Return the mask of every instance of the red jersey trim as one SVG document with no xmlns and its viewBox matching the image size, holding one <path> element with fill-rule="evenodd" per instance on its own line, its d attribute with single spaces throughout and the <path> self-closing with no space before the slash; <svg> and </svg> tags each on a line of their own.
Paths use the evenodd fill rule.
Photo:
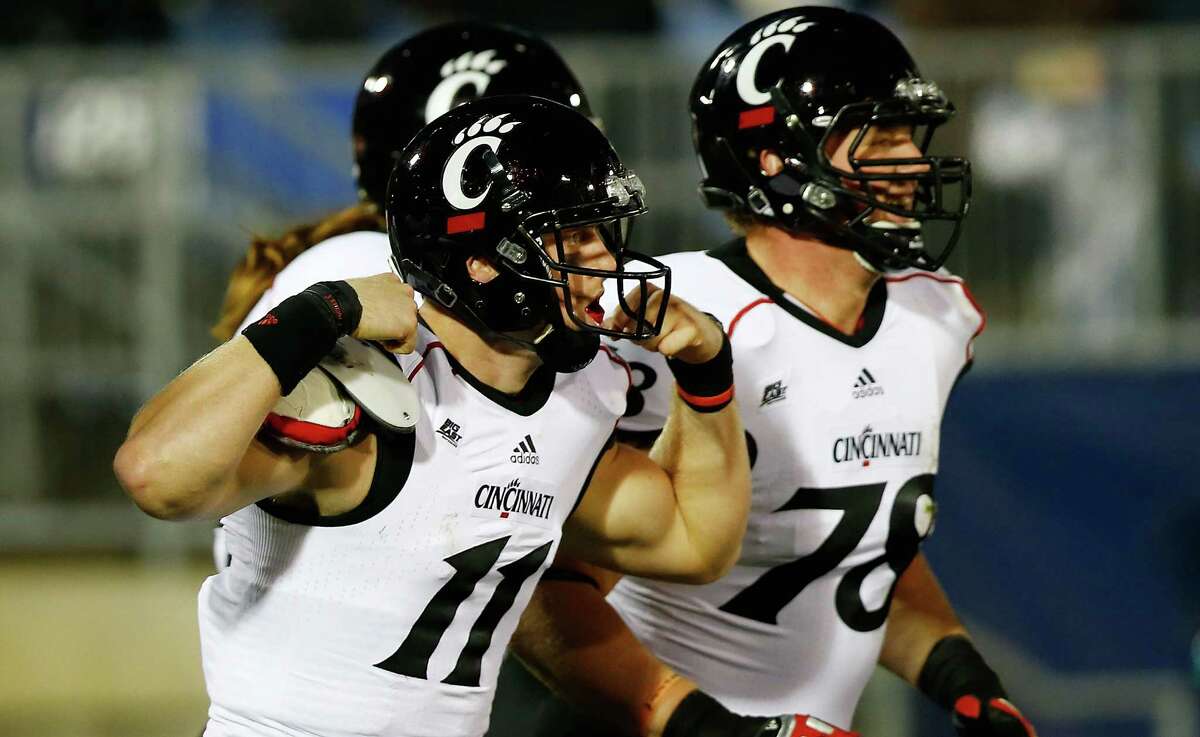
<svg viewBox="0 0 1200 737">
<path fill-rule="evenodd" d="M 444 349 L 444 345 L 439 342 L 435 341 L 428 344 L 425 350 L 422 354 L 421 360 L 418 363 L 408 375 L 407 379 L 411 382 L 417 373 L 424 367 L 426 359 L 431 351 L 436 348 L 437 349 Z"/>
<path fill-rule="evenodd" d="M 728 330 L 728 334 L 731 340 L 738 324 L 744 315 L 757 306 L 764 304 L 774 304 L 773 299 L 766 297 L 761 297 L 750 303 L 739 310 L 735 315 L 731 321 Z"/>
<path fill-rule="evenodd" d="M 611 349 L 602 344 L 599 349 L 606 354 L 610 360 L 619 365 L 625 370 L 629 387 L 632 387 L 632 376 L 631 369 L 627 362 L 618 355 Z"/>
<path fill-rule="evenodd" d="M 940 283 L 957 285 L 962 291 L 967 300 L 980 316 L 980 324 L 969 338 L 966 349 L 966 361 L 971 361 L 973 357 L 973 342 L 984 330 L 987 324 L 987 314 L 976 299 L 963 279 L 956 277 L 945 277 L 930 273 L 914 273 L 902 277 L 884 278 L 888 283 L 897 283 L 907 281 L 913 278 L 921 277 L 931 279 Z"/>
</svg>

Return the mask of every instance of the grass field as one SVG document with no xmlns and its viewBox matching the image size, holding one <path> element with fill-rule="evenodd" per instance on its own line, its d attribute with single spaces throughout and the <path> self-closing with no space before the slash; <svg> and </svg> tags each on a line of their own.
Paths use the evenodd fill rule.
<svg viewBox="0 0 1200 737">
<path fill-rule="evenodd" d="M 202 728 L 207 703 L 200 666 L 196 618 L 196 592 L 213 565 L 207 560 L 151 567 L 135 559 L 69 557 L 0 559 L 0 737 L 196 737 Z"/>
</svg>

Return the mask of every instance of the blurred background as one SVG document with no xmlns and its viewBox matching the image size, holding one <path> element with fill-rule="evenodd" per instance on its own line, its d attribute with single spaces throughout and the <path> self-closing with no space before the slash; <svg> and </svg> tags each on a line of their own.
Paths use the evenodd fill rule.
<svg viewBox="0 0 1200 737">
<path fill-rule="evenodd" d="M 213 345 L 208 333 L 230 270 L 253 233 L 270 235 L 353 202 L 348 118 L 360 79 L 384 48 L 434 22 L 466 17 L 504 20 L 547 35 L 581 78 L 618 149 L 648 184 L 651 208 L 634 241 L 650 253 L 710 247 L 727 239 L 723 223 L 698 203 L 685 97 L 701 61 L 737 24 L 788 4 L 762 0 L 607 0 L 602 3 L 478 0 L 307 0 L 44 0 L 0 6 L 0 408 L 0 737 L 167 737 L 199 733 L 206 709 L 195 624 L 195 592 L 211 570 L 209 526 L 160 523 L 140 514 L 124 497 L 109 470 L 112 456 L 140 402 Z M 1043 737 L 1195 737 L 1200 734 L 1200 496 L 1194 461 L 1200 438 L 1200 4 L 1193 0 L 866 0 L 836 4 L 873 13 L 899 31 L 925 72 L 948 90 L 962 113 L 941 135 L 937 148 L 966 152 L 975 163 L 976 194 L 966 233 L 950 268 L 966 277 L 990 316 L 974 370 L 957 391 L 945 423 L 939 488 L 940 522 L 927 550 L 953 601 Z M 951 736 L 947 718 L 889 676 L 879 676 L 869 690 L 857 724 L 867 737 Z"/>
</svg>

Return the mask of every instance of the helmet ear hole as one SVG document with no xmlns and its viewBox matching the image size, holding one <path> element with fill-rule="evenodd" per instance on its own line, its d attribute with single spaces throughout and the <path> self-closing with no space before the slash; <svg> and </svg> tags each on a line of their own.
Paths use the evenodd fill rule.
<svg viewBox="0 0 1200 737">
<path fill-rule="evenodd" d="M 779 154 L 772 150 L 768 149 L 762 149 L 759 153 L 759 165 L 763 176 L 772 177 L 777 175 L 783 171 L 784 167 L 784 163 Z"/>
<path fill-rule="evenodd" d="M 466 266 L 467 274 L 476 284 L 487 284 L 499 276 L 499 272 L 491 262 L 485 258 L 477 256 L 469 256 L 466 260 Z"/>
</svg>

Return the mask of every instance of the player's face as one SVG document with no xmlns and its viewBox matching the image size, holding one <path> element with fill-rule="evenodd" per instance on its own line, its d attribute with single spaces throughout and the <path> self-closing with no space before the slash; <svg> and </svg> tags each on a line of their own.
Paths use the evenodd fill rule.
<svg viewBox="0 0 1200 737">
<path fill-rule="evenodd" d="M 855 168 L 851 164 L 851 153 L 856 160 L 859 171 L 865 174 L 913 174 L 928 171 L 928 165 L 923 164 L 870 166 L 866 161 L 873 160 L 917 158 L 923 155 L 919 146 L 914 142 L 914 127 L 906 125 L 884 126 L 870 126 L 852 152 L 858 129 L 852 129 L 837 137 L 831 136 L 829 156 L 832 166 L 839 171 L 853 172 Z M 868 188 L 874 198 L 909 209 L 913 206 L 918 183 L 915 179 L 901 179 L 892 181 L 873 180 L 865 183 L 843 179 L 844 186 L 857 189 Z M 870 217 L 870 221 L 887 220 L 900 223 L 911 220 L 883 210 L 876 210 Z"/>
<path fill-rule="evenodd" d="M 558 249 L 554 232 L 541 235 L 542 246 L 552 259 L 561 259 L 562 263 L 572 266 L 612 271 L 617 268 L 616 258 L 609 249 L 596 226 L 586 226 L 566 229 L 559 232 L 561 239 L 561 257 Z M 593 325 L 600 326 L 605 316 L 599 302 L 604 290 L 604 280 L 599 277 L 569 273 L 567 277 L 570 286 L 571 304 L 567 304 L 566 297 L 561 290 L 556 290 L 560 304 L 564 324 L 574 330 L 579 330 L 567 310 L 573 311 L 575 315 Z M 560 273 L 552 271 L 553 278 L 561 278 Z"/>
</svg>

